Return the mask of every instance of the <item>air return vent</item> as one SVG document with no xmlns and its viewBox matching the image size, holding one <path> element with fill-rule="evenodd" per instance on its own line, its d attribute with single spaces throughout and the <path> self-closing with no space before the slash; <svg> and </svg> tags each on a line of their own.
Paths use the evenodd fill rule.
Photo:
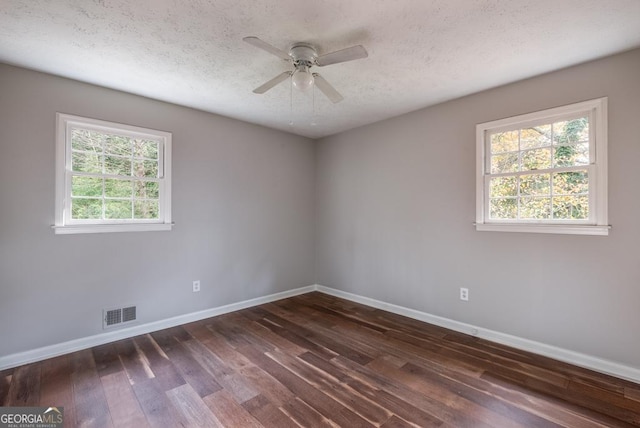
<svg viewBox="0 0 640 428">
<path fill-rule="evenodd" d="M 131 322 L 136 320 L 136 306 L 127 306 L 129 307 L 108 309 L 103 310 L 103 328 L 109 328 L 114 327 L 118 325 Z"/>
<path fill-rule="evenodd" d="M 128 307 L 122 308 L 122 322 L 124 323 L 128 322 L 133 321 L 136 319 L 136 306 L 132 306 Z"/>
</svg>

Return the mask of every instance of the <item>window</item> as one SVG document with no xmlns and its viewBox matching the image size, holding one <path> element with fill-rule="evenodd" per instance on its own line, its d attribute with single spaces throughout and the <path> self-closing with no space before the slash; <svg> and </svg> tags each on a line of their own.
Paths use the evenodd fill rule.
<svg viewBox="0 0 640 428">
<path fill-rule="evenodd" d="M 57 113 L 56 162 L 56 219 L 54 229 L 57 234 L 164 230 L 171 230 L 171 134 L 165 132 Z"/>
<path fill-rule="evenodd" d="M 608 235 L 607 209 L 607 98 L 602 98 L 575 104 L 477 125 L 477 198 L 476 229 L 482 231 L 503 231 Z"/>
</svg>

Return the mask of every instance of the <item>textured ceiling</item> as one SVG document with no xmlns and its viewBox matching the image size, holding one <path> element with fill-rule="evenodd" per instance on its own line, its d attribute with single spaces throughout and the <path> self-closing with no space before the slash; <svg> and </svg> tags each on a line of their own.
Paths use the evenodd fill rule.
<svg viewBox="0 0 640 428">
<path fill-rule="evenodd" d="M 267 1 L 243 0 L 0 0 L 0 61 L 188 106 L 314 138 L 325 136 L 481 90 L 640 46 L 640 0 L 289 0 Z M 288 63 L 241 41 L 244 36 L 256 36 L 286 51 L 293 42 L 313 43 L 321 54 L 358 44 L 365 45 L 370 57 L 351 62 L 316 68 L 346 99 L 334 105 L 319 92 L 292 92 L 287 81 L 263 95 L 252 94 L 253 89 L 290 67 Z"/>
</svg>

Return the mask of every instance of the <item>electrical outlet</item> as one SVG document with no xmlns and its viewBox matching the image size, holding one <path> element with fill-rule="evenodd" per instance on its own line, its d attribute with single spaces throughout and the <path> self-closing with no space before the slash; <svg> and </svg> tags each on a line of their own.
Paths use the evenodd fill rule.
<svg viewBox="0 0 640 428">
<path fill-rule="evenodd" d="M 198 280 L 194 281 L 193 282 L 193 292 L 199 292 L 200 290 L 200 281 Z"/>
<path fill-rule="evenodd" d="M 467 301 L 469 300 L 469 289 L 467 288 L 460 288 L 460 300 Z"/>
</svg>

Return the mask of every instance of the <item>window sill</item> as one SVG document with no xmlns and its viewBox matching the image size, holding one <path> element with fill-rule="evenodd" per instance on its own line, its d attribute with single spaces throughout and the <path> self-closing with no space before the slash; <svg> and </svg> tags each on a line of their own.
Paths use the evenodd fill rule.
<svg viewBox="0 0 640 428">
<path fill-rule="evenodd" d="M 493 223 L 474 223 L 477 231 L 506 232 L 542 233 L 553 234 L 564 234 L 587 235 L 608 236 L 611 226 L 607 225 L 579 225 L 557 224 L 515 224 Z"/>
<path fill-rule="evenodd" d="M 52 226 L 54 230 L 55 234 L 73 234 L 96 233 L 129 232 L 163 231 L 169 231 L 172 229 L 173 223 L 142 223 L 140 224 L 109 224 L 97 225 L 93 224 L 89 225 L 84 224 L 76 225 Z"/>
</svg>

